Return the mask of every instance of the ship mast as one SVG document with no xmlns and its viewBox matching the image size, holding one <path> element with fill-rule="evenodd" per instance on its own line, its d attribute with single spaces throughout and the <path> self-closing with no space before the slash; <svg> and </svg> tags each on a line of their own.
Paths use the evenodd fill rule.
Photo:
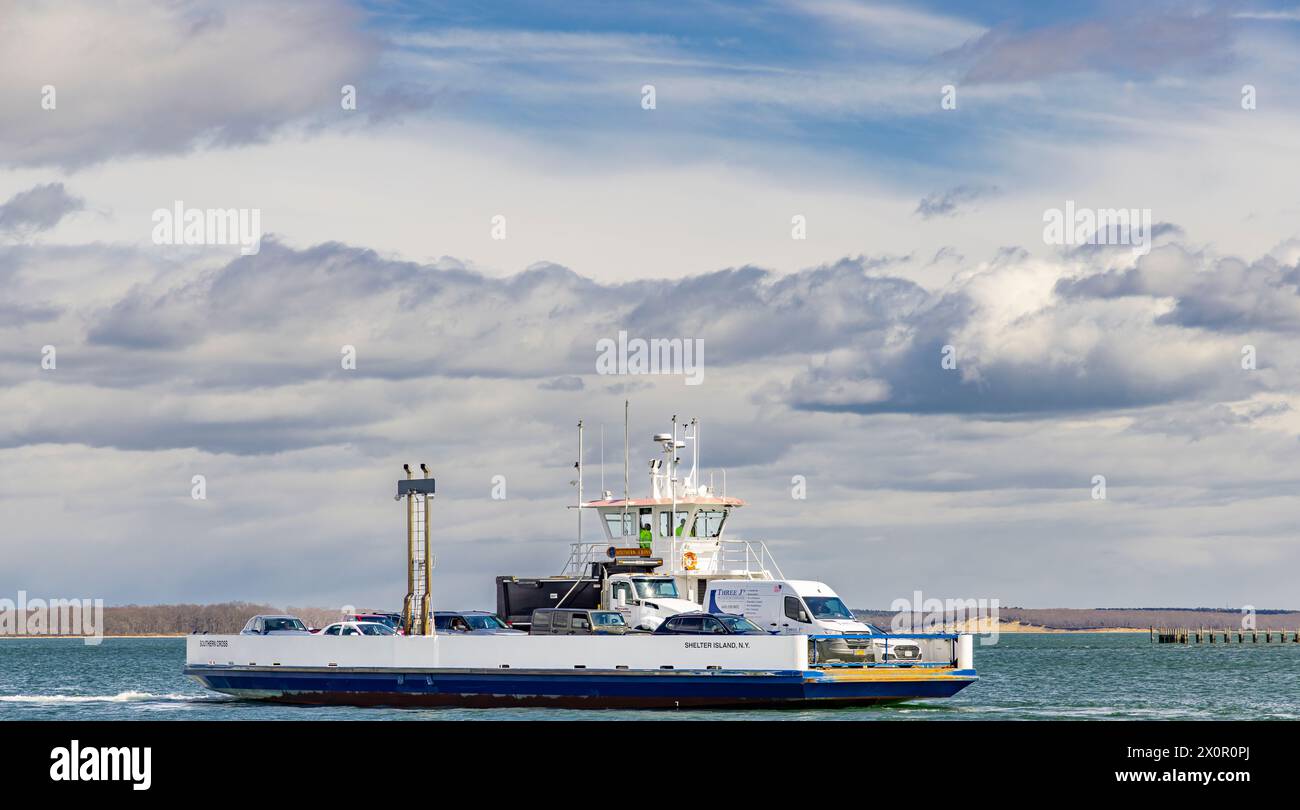
<svg viewBox="0 0 1300 810">
<path fill-rule="evenodd" d="M 624 438 L 624 491 L 622 525 L 620 531 L 625 535 L 627 531 L 628 516 L 629 482 L 629 464 L 628 423 L 629 401 L 625 399 Z"/>
<path fill-rule="evenodd" d="M 577 482 L 577 542 L 582 543 L 582 518 L 583 496 L 583 421 L 579 420 L 577 424 L 578 430 L 578 459 L 575 465 L 578 471 Z"/>
</svg>

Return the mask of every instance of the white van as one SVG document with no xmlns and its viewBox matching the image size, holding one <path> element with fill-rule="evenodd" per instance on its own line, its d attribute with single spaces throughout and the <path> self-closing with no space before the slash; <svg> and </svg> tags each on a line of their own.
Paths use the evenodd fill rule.
<svg viewBox="0 0 1300 810">
<path fill-rule="evenodd" d="M 742 614 L 763 629 L 774 634 L 886 635 L 880 628 L 858 621 L 844 603 L 830 587 L 821 582 L 792 580 L 714 580 L 709 582 L 704 605 L 709 612 Z M 920 646 L 908 640 L 866 639 L 851 639 L 819 641 L 817 648 L 818 660 L 824 662 L 866 661 L 872 662 L 921 660 Z"/>
</svg>

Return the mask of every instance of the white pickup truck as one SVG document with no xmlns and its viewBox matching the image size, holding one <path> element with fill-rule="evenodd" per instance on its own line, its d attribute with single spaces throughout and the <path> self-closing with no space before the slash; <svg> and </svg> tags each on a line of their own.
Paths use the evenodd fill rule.
<svg viewBox="0 0 1300 810">
<path fill-rule="evenodd" d="M 671 577 L 643 574 L 623 574 L 612 574 L 604 580 L 601 590 L 601 608 L 609 610 L 614 610 L 623 615 L 629 627 L 646 630 L 654 630 L 665 618 L 678 613 L 699 610 L 699 605 L 689 600 L 680 598 L 675 581 Z"/>
<path fill-rule="evenodd" d="M 497 614 L 514 627 L 525 628 L 530 626 L 533 613 L 536 609 L 559 608 L 611 610 L 619 612 L 630 629 L 653 630 L 667 617 L 682 612 L 699 610 L 699 605 L 680 596 L 674 579 L 645 570 L 623 571 L 606 574 L 603 569 L 582 577 L 565 577 L 521 578 L 510 576 L 497 576 Z"/>
</svg>

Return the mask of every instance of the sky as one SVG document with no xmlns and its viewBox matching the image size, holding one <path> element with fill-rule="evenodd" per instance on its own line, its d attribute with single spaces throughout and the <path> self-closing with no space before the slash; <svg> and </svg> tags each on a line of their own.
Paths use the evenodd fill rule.
<svg viewBox="0 0 1300 810">
<path fill-rule="evenodd" d="M 787 576 L 827 581 L 855 608 L 883 608 L 914 593 L 1032 607 L 1175 606 L 1299 608 L 1300 294 L 1300 6 L 1283 3 L 881 3 L 852 0 L 506 3 L 312 2 L 0 3 L 0 597 L 103 598 L 109 604 L 245 600 L 284 605 L 399 607 L 404 588 L 404 510 L 391 499 L 403 464 L 427 462 L 436 472 L 434 601 L 442 608 L 493 608 L 493 576 L 557 573 L 574 538 L 576 421 L 586 422 L 586 487 L 617 489 L 624 400 L 630 401 L 632 494 L 646 494 L 645 462 L 672 416 L 701 418 L 702 466 L 747 502 L 727 531 L 767 543 Z M 598 374 L 597 344 L 618 335 L 703 341 L 703 384 L 689 386 L 682 375 Z M 236 244 L 174 244 L 157 236 L 158 210 L 256 210 L 261 234 L 255 253 Z M 1149 211 L 1147 244 L 1063 244 L 1044 235 L 1048 212 L 1080 209 Z"/>
</svg>

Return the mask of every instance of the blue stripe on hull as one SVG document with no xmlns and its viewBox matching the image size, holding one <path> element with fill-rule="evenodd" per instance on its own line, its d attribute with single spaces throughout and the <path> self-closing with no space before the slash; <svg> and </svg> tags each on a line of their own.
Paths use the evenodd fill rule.
<svg viewBox="0 0 1300 810">
<path fill-rule="evenodd" d="M 919 698 L 951 696 L 974 680 L 952 678 L 916 681 L 841 681 L 813 678 L 800 671 L 761 673 L 696 672 L 667 674 L 531 673 L 506 671 L 406 673 L 330 671 L 276 671 L 189 667 L 185 671 L 209 688 L 235 696 L 302 704 L 489 707 L 530 706 L 613 708 L 839 705 L 890 702 Z"/>
</svg>

